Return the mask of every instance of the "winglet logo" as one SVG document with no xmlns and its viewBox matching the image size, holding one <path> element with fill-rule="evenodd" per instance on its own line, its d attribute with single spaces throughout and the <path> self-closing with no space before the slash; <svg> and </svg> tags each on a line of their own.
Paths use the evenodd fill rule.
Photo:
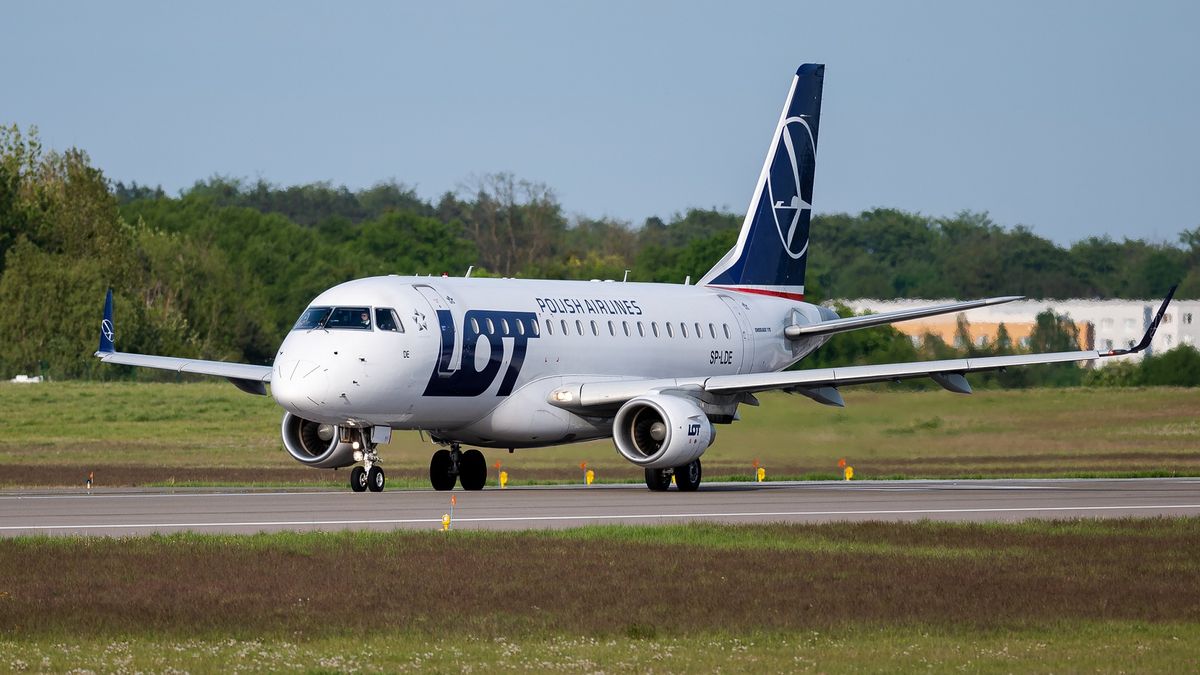
<svg viewBox="0 0 1200 675">
<path fill-rule="evenodd" d="M 112 342 L 114 339 L 114 329 L 111 321 L 107 319 L 103 319 L 101 327 L 101 332 L 103 336 L 107 341 Z"/>
<path fill-rule="evenodd" d="M 815 162 L 815 143 L 809 124 L 801 117 L 789 117 L 785 121 L 768 176 L 767 188 L 775 224 L 784 248 L 792 259 L 799 259 L 804 255 L 808 246 L 807 219 L 804 212 L 811 212 L 811 169 Z M 803 185 L 806 174 L 809 178 L 809 185 Z M 806 200 L 804 193 L 806 188 L 809 194 Z"/>
</svg>

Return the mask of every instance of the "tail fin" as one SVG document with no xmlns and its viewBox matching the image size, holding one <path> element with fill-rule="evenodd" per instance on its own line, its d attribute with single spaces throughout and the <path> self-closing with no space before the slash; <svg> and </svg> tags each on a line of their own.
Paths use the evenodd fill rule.
<svg viewBox="0 0 1200 675">
<path fill-rule="evenodd" d="M 804 64 L 797 70 L 775 132 L 736 245 L 700 280 L 700 284 L 803 301 L 817 140 L 824 72 L 823 64 Z"/>
<path fill-rule="evenodd" d="M 99 345 L 97 353 L 114 353 L 113 303 L 113 296 L 111 287 L 107 292 L 104 308 L 104 313 L 101 325 Z"/>
</svg>

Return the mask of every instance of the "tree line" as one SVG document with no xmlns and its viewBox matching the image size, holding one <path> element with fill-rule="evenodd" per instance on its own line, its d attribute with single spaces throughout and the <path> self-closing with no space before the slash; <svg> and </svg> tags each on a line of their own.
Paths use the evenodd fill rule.
<svg viewBox="0 0 1200 675">
<path fill-rule="evenodd" d="M 676 283 L 698 278 L 734 244 L 743 216 L 716 209 L 690 209 L 665 219 L 654 216 L 639 224 L 567 214 L 550 186 L 503 173 L 475 177 L 458 190 L 428 201 L 406 184 L 388 180 L 358 191 L 324 182 L 289 187 L 225 177 L 207 178 L 173 196 L 158 187 L 110 181 L 81 149 L 44 149 L 35 132 L 0 126 L 0 347 L 0 376 L 35 372 L 55 377 L 131 377 L 128 371 L 100 366 L 92 356 L 103 290 L 114 288 L 121 350 L 269 364 L 281 339 L 311 298 L 330 286 L 353 278 L 383 274 L 464 274 L 535 278 L 618 279 Z M 806 290 L 812 301 L 834 298 L 975 297 L 1016 293 L 1036 298 L 1158 298 L 1174 283 L 1182 282 L 1178 298 L 1200 298 L 1200 227 L 1183 232 L 1174 244 L 1094 237 L 1063 248 L 1021 226 L 1006 229 L 979 212 L 934 218 L 890 209 L 814 216 Z M 972 349 L 927 341 L 919 348 L 892 328 L 841 335 L 804 363 L 816 366 L 929 357 Z"/>
</svg>

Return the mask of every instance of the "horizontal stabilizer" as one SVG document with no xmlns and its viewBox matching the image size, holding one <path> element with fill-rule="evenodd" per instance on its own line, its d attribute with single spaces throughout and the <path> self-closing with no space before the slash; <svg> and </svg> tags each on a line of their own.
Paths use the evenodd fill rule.
<svg viewBox="0 0 1200 675">
<path fill-rule="evenodd" d="M 993 298 L 901 310 L 868 315 L 835 319 L 811 324 L 786 326 L 784 333 L 787 338 L 796 339 L 833 334 L 932 316 L 954 313 L 981 307 L 1006 303 L 1022 299 L 1025 296 L 1006 296 Z"/>
</svg>

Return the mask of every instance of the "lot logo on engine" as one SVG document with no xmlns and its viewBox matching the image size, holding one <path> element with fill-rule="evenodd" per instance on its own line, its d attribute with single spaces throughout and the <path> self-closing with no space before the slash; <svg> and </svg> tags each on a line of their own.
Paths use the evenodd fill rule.
<svg viewBox="0 0 1200 675">
<path fill-rule="evenodd" d="M 456 326 L 450 310 L 437 310 L 437 318 L 440 330 L 440 351 L 438 359 L 423 395 L 463 397 L 478 396 L 489 389 L 500 372 L 506 352 L 506 345 L 512 343 L 512 354 L 496 395 L 505 396 L 510 395 L 520 373 L 530 339 L 538 337 L 535 313 L 491 310 L 470 310 L 465 313 L 460 358 L 455 369 Z M 481 369 L 477 369 L 476 353 L 482 339 L 486 339 L 489 349 L 489 357 Z"/>
</svg>

